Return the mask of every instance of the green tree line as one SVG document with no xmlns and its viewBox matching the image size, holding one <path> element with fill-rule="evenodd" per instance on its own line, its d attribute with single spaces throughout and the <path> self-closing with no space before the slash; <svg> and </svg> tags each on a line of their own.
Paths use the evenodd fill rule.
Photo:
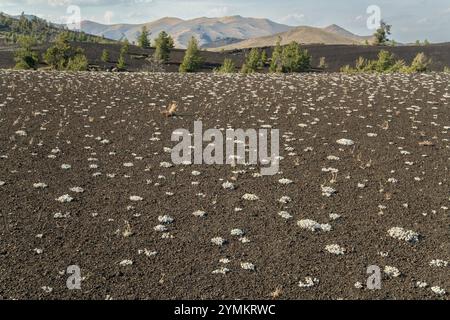
<svg viewBox="0 0 450 320">
<path fill-rule="evenodd" d="M 54 42 L 59 34 L 64 33 L 70 41 L 75 42 L 109 43 L 114 43 L 115 41 L 106 39 L 102 37 L 90 35 L 82 32 L 67 30 L 67 28 L 55 25 L 43 19 L 35 17 L 27 17 L 22 13 L 20 17 L 16 19 L 2 13 L 0 13 L 0 35 L 3 35 L 7 42 L 14 43 L 18 43 L 21 36 L 29 36 L 35 39 L 36 42 L 41 43 Z"/>
</svg>

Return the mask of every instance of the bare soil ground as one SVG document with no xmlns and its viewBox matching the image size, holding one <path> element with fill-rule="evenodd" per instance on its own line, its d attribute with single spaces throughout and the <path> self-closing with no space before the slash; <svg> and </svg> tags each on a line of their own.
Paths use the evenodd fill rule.
<svg viewBox="0 0 450 320">
<path fill-rule="evenodd" d="M 225 76 L 209 74 L 143 74 L 14 72 L 0 71 L 0 298 L 8 299 L 330 299 L 447 299 L 450 288 L 450 174 L 450 75 L 435 73 L 419 75 L 283 75 Z M 282 160 L 279 175 L 258 177 L 259 168 L 251 166 L 170 165 L 171 133 L 178 128 L 193 130 L 193 120 L 202 120 L 205 128 L 259 128 L 269 126 L 280 130 Z M 67 290 L 65 269 L 71 265 L 79 265 L 82 277 L 81 290 Z M 366 289 L 367 269 L 370 265 L 380 266 L 382 274 L 382 290 Z M 159 112 L 174 99 L 185 117 L 165 118 Z M 222 247 L 211 242 L 218 237 L 228 240 Z M 243 200 L 245 193 L 260 197 L 257 201 Z M 350 147 L 337 143 L 343 138 L 354 142 Z M 222 187 L 226 180 L 235 185 L 233 191 Z M 232 235 L 232 229 L 241 229 L 245 235 Z M 204 210 L 205 217 L 192 214 Z"/>
</svg>

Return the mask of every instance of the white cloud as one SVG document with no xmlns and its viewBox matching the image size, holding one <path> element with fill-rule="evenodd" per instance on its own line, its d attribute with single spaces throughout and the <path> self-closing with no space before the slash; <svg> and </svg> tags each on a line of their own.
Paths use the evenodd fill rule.
<svg viewBox="0 0 450 320">
<path fill-rule="evenodd" d="M 295 25 L 303 22 L 305 18 L 305 15 L 301 13 L 294 13 L 290 14 L 281 18 L 280 21 L 281 22 L 287 24 L 293 24 Z"/>
<path fill-rule="evenodd" d="M 209 17 L 217 17 L 226 16 L 228 15 L 230 10 L 229 7 L 225 6 L 221 6 L 223 7 L 218 7 L 210 9 L 206 12 L 206 16 Z"/>
<path fill-rule="evenodd" d="M 104 22 L 107 24 L 112 24 L 112 19 L 114 16 L 114 12 L 108 10 L 108 11 L 105 12 L 104 17 Z"/>
</svg>

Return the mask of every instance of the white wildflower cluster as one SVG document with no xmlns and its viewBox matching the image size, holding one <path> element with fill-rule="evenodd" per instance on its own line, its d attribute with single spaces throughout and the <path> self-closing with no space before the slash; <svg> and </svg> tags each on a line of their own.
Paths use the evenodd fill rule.
<svg viewBox="0 0 450 320">
<path fill-rule="evenodd" d="M 401 274 L 401 273 L 398 268 L 390 266 L 385 266 L 384 271 L 384 273 L 390 277 L 395 278 L 400 276 Z"/>
<path fill-rule="evenodd" d="M 339 171 L 338 169 L 330 167 L 326 168 L 322 168 L 321 170 L 322 172 L 331 173 L 338 173 Z"/>
<path fill-rule="evenodd" d="M 417 243 L 420 239 L 420 235 L 416 232 L 399 227 L 394 227 L 388 230 L 389 237 L 390 236 L 396 239 L 405 241 L 411 243 Z"/>
<path fill-rule="evenodd" d="M 355 144 L 356 143 L 352 140 L 343 138 L 344 139 L 340 139 L 336 141 L 337 143 L 337 144 L 345 146 L 351 146 Z"/>
<path fill-rule="evenodd" d="M 338 220 L 342 217 L 340 215 L 335 213 L 332 213 L 329 215 L 330 219 L 334 220 Z"/>
<path fill-rule="evenodd" d="M 228 182 L 224 182 L 222 185 L 222 188 L 226 190 L 234 190 L 235 188 L 234 184 L 230 182 L 226 181 Z"/>
<path fill-rule="evenodd" d="M 48 187 L 48 185 L 44 183 L 40 183 L 42 182 L 38 183 L 34 183 L 33 185 L 33 188 L 38 189 L 44 189 Z"/>
<path fill-rule="evenodd" d="M 448 266 L 448 261 L 437 259 L 430 261 L 429 265 L 433 267 L 444 267 L 444 268 Z"/>
<path fill-rule="evenodd" d="M 300 228 L 312 231 L 313 232 L 318 231 L 322 231 L 327 232 L 331 231 L 332 227 L 328 224 L 320 224 L 317 222 L 313 220 L 309 219 L 298 220 L 297 224 Z"/>
<path fill-rule="evenodd" d="M 417 281 L 415 285 L 416 285 L 417 288 L 422 288 L 420 289 L 426 288 L 428 287 L 428 283 L 421 281 Z"/>
<path fill-rule="evenodd" d="M 70 188 L 70 192 L 71 191 L 75 193 L 83 193 L 84 191 L 84 189 L 80 187 L 72 187 L 74 188 Z"/>
<path fill-rule="evenodd" d="M 287 204 L 291 202 L 292 200 L 291 198 L 287 196 L 284 196 L 280 198 L 279 201 L 279 202 L 283 204 Z"/>
<path fill-rule="evenodd" d="M 171 224 L 174 220 L 173 218 L 167 215 L 163 215 L 165 216 L 159 216 L 158 219 L 159 222 L 165 224 Z"/>
<path fill-rule="evenodd" d="M 286 211 L 282 211 L 277 214 L 284 219 L 288 220 L 293 218 L 293 216 L 289 213 Z"/>
<path fill-rule="evenodd" d="M 42 290 L 47 293 L 51 293 L 53 292 L 53 288 L 52 288 L 48 286 L 44 286 L 40 288 L 42 289 Z"/>
<path fill-rule="evenodd" d="M 323 196 L 330 197 L 337 193 L 337 192 L 334 188 L 327 186 L 321 186 L 322 194 Z"/>
<path fill-rule="evenodd" d="M 136 202 L 143 201 L 143 198 L 139 196 L 137 196 L 133 195 L 135 196 L 130 196 L 130 201 Z"/>
<path fill-rule="evenodd" d="M 71 195 L 66 194 L 62 196 L 61 196 L 55 200 L 61 203 L 69 203 L 73 201 L 75 199 L 70 196 Z"/>
<path fill-rule="evenodd" d="M 212 270 L 212 274 L 220 274 L 224 275 L 228 273 L 229 271 L 230 273 L 230 269 L 229 269 L 225 267 L 220 267 L 220 268 L 213 271 Z"/>
<path fill-rule="evenodd" d="M 152 251 L 146 248 L 144 249 L 140 249 L 138 250 L 138 254 L 140 255 L 144 254 L 145 256 L 150 257 L 156 256 L 158 252 L 156 251 Z"/>
<path fill-rule="evenodd" d="M 300 281 L 298 285 L 299 285 L 300 288 L 309 288 L 313 287 L 318 284 L 320 283 L 319 279 L 310 277 L 305 277 L 304 281 Z"/>
<path fill-rule="evenodd" d="M 60 212 L 56 212 L 58 213 L 55 213 L 53 217 L 56 219 L 62 219 L 70 217 L 70 213 L 66 213 L 64 214 Z"/>
<path fill-rule="evenodd" d="M 133 261 L 129 259 L 126 259 L 121 261 L 120 260 L 119 265 L 124 267 L 125 266 L 129 266 L 133 265 Z"/>
<path fill-rule="evenodd" d="M 192 213 L 194 216 L 202 218 L 206 216 L 206 212 L 201 210 L 198 210 Z"/>
<path fill-rule="evenodd" d="M 447 294 L 446 290 L 438 286 L 433 286 L 432 288 L 431 286 L 431 291 L 437 295 L 442 296 Z"/>
<path fill-rule="evenodd" d="M 285 178 L 283 178 L 278 181 L 278 182 L 283 185 L 288 185 L 293 183 L 293 181 L 289 179 Z"/>
<path fill-rule="evenodd" d="M 154 230 L 158 232 L 166 232 L 168 231 L 168 227 L 167 226 L 173 223 L 174 220 L 175 219 L 167 215 L 163 215 L 158 217 L 158 222 L 159 220 L 160 224 L 154 227 Z M 168 238 L 169 235 L 164 233 L 163 238 Z"/>
<path fill-rule="evenodd" d="M 218 246 L 222 246 L 226 244 L 227 242 L 224 238 L 220 237 L 214 237 L 216 238 L 212 238 L 211 241 L 214 244 Z"/>
<path fill-rule="evenodd" d="M 167 162 L 161 162 L 160 165 L 160 167 L 165 168 L 171 168 L 173 165 L 171 163 Z"/>
<path fill-rule="evenodd" d="M 255 271 L 255 265 L 253 263 L 247 262 L 242 262 L 241 264 L 241 268 L 245 270 L 254 271 Z"/>
<path fill-rule="evenodd" d="M 243 200 L 252 201 L 258 201 L 259 199 L 260 198 L 256 195 L 254 194 L 250 194 L 246 193 L 248 194 L 244 194 L 242 197 Z"/>
<path fill-rule="evenodd" d="M 28 135 L 27 134 L 26 131 L 22 130 L 19 130 L 15 132 L 16 134 L 16 135 L 24 137 Z"/>
<path fill-rule="evenodd" d="M 344 255 L 346 251 L 345 248 L 342 247 L 336 244 L 330 244 L 332 245 L 327 245 L 324 249 L 330 253 L 337 255 Z"/>
<path fill-rule="evenodd" d="M 231 234 L 232 236 L 236 236 L 240 237 L 244 235 L 245 234 L 243 230 L 239 229 L 233 229 L 231 230 Z"/>
<path fill-rule="evenodd" d="M 164 232 L 168 231 L 168 228 L 166 226 L 162 225 L 158 225 L 154 227 L 154 230 L 158 232 Z"/>
</svg>

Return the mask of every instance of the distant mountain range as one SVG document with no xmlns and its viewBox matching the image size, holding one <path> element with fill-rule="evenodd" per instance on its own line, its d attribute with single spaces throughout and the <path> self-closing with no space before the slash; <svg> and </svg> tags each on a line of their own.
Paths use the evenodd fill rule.
<svg viewBox="0 0 450 320">
<path fill-rule="evenodd" d="M 119 40 L 127 38 L 130 42 L 135 42 L 144 25 L 151 32 L 150 39 L 155 39 L 162 30 L 173 36 L 176 48 L 186 48 L 189 39 L 193 36 L 199 40 L 200 46 L 204 49 L 215 51 L 259 47 L 274 46 L 280 37 L 283 45 L 293 41 L 303 44 L 360 44 L 373 40 L 371 36 L 358 36 L 336 25 L 331 25 L 325 28 L 320 28 L 305 26 L 295 27 L 276 23 L 267 19 L 241 17 L 243 16 L 234 16 L 215 18 L 199 18 L 188 20 L 184 20 L 172 17 L 168 17 L 144 24 L 121 24 L 107 25 L 89 21 L 81 21 L 81 31 L 87 34 L 114 40 Z M 23 15 L 29 20 L 36 19 L 40 21 L 45 21 L 32 15 Z M 59 29 L 64 26 L 51 23 L 50 28 Z M 19 19 L 20 16 L 9 16 L 13 19 Z"/>
<path fill-rule="evenodd" d="M 117 40 L 125 38 L 132 42 L 136 40 L 143 26 L 146 26 L 151 33 L 150 38 L 154 39 L 163 30 L 170 34 L 174 38 L 175 46 L 179 48 L 186 48 L 189 39 L 194 36 L 198 39 L 201 46 L 206 46 L 214 42 L 228 40 L 233 41 L 271 35 L 293 29 L 290 26 L 279 24 L 267 19 L 246 18 L 239 16 L 229 16 L 231 17 L 211 18 L 198 18 L 190 20 L 185 20 L 169 17 L 163 18 L 156 21 L 137 25 L 127 24 L 105 25 L 89 21 L 83 21 L 81 24 L 81 30 L 87 33 L 97 35 L 101 35 L 107 38 Z"/>
<path fill-rule="evenodd" d="M 360 44 L 371 38 L 358 36 L 336 25 L 332 25 L 326 28 L 300 27 L 294 27 L 277 23 L 267 19 L 248 18 L 239 16 L 231 16 L 218 18 L 198 18 L 190 20 L 168 17 L 144 24 L 124 24 L 106 25 L 90 21 L 83 21 L 80 29 L 86 33 L 117 40 L 126 38 L 132 42 L 136 40 L 144 25 L 151 31 L 151 39 L 156 38 L 159 33 L 164 30 L 174 38 L 175 46 L 179 48 L 186 48 L 188 42 L 192 35 L 196 37 L 203 48 L 215 50 L 270 46 L 276 43 L 278 36 L 281 36 L 283 44 L 292 41 L 303 43 L 346 44 Z"/>
</svg>

